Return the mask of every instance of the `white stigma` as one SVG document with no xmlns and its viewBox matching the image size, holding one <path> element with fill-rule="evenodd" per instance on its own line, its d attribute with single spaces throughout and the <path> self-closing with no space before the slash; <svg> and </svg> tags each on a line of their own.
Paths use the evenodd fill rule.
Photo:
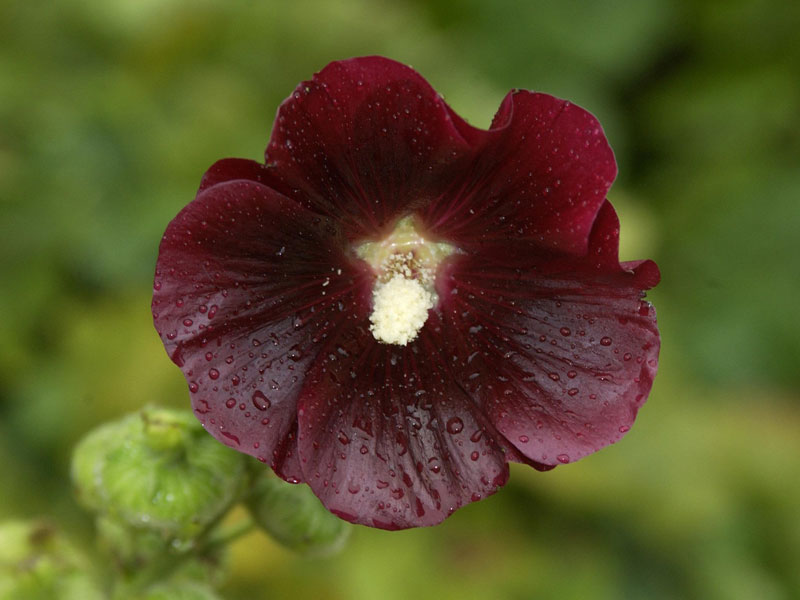
<svg viewBox="0 0 800 600">
<path fill-rule="evenodd" d="M 378 283 L 373 290 L 373 310 L 370 316 L 371 325 L 370 330 L 378 341 L 390 344 L 404 345 L 415 338 L 427 320 L 428 312 L 435 304 L 434 296 L 417 280 L 408 278 L 398 272 L 385 282 Z"/>
</svg>

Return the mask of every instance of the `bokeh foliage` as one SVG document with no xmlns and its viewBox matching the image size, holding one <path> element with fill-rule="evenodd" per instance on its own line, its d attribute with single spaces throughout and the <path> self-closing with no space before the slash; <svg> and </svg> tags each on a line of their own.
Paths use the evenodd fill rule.
<svg viewBox="0 0 800 600">
<path fill-rule="evenodd" d="M 79 537 L 90 525 L 71 500 L 67 473 L 70 448 L 90 427 L 153 402 L 186 407 L 187 393 L 180 372 L 167 360 L 150 322 L 149 295 L 158 241 L 168 220 L 192 197 L 203 170 L 220 156 L 261 157 L 278 103 L 299 83 L 332 59 L 380 53 L 413 65 L 472 123 L 485 127 L 506 91 L 518 86 L 566 97 L 594 112 L 604 125 L 620 162 L 620 178 L 610 194 L 622 218 L 623 259 L 654 257 L 662 267 L 663 284 L 650 295 L 657 307 L 664 341 L 661 370 L 651 398 L 625 441 L 581 462 L 543 474 L 515 468 L 508 489 L 461 512 L 436 529 L 389 534 L 358 528 L 344 554 L 334 559 L 301 560 L 256 535 L 237 544 L 227 597 L 424 598 L 791 598 L 800 596 L 800 436 L 797 297 L 800 293 L 800 77 L 800 4 L 783 0 L 482 0 L 261 0 L 73 0 L 50 2 L 7 0 L 0 5 L 0 400 L 0 517 L 45 515 L 62 520 Z"/>
</svg>

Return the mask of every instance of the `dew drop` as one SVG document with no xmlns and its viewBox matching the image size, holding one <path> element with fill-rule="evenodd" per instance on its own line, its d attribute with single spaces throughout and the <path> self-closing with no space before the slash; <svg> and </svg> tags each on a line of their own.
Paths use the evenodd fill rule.
<svg viewBox="0 0 800 600">
<path fill-rule="evenodd" d="M 571 335 L 571 331 L 570 329 L 566 327 L 562 327 L 560 330 L 561 335 L 565 337 L 569 336 Z"/>
<path fill-rule="evenodd" d="M 264 393 L 258 390 L 253 393 L 252 398 L 252 402 L 255 407 L 256 408 L 261 411 L 265 411 L 269 408 L 271 404 L 269 400 Z"/>
<path fill-rule="evenodd" d="M 460 433 L 463 429 L 464 425 L 462 420 L 458 417 L 453 417 L 447 421 L 446 426 L 448 433 L 452 434 L 456 434 Z"/>
<path fill-rule="evenodd" d="M 221 434 L 228 439 L 229 439 L 239 446 L 240 442 L 239 438 L 235 435 L 228 432 L 222 431 Z"/>
<path fill-rule="evenodd" d="M 561 454 L 556 457 L 558 461 L 564 464 L 568 463 L 570 460 L 569 456 L 565 454 Z"/>
<path fill-rule="evenodd" d="M 529 441 L 529 437 L 526 435 L 522 435 L 518 438 L 521 443 L 528 443 Z"/>
<path fill-rule="evenodd" d="M 600 344 L 607 347 L 611 345 L 613 340 L 609 337 L 604 337 L 600 339 Z"/>
<path fill-rule="evenodd" d="M 211 368 L 208 373 L 210 379 L 214 380 L 218 379 L 220 375 L 219 371 L 215 368 Z"/>
<path fill-rule="evenodd" d="M 630 430 L 630 426 L 626 425 L 623 425 L 619 427 L 619 432 L 621 433 L 625 433 L 629 431 Z"/>
<path fill-rule="evenodd" d="M 227 408 L 233 408 L 236 404 L 236 400 L 233 398 L 229 398 L 226 402 L 226 404 L 225 404 Z"/>
</svg>

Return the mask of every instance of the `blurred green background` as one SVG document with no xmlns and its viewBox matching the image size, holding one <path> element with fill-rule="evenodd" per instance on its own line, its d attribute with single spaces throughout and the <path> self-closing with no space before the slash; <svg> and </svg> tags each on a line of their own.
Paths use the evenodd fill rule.
<svg viewBox="0 0 800 600">
<path fill-rule="evenodd" d="M 622 259 L 656 258 L 664 281 L 649 297 L 657 307 L 663 339 L 661 368 L 650 399 L 624 442 L 549 474 L 513 467 L 511 483 L 501 493 L 464 509 L 437 528 L 390 533 L 358 527 L 344 553 L 330 560 L 301 560 L 257 533 L 236 544 L 226 598 L 402 599 L 407 598 L 800 599 L 800 324 L 796 309 L 800 288 L 800 3 L 786 0 L 562 0 L 558 1 L 464 0 L 260 0 L 76 0 L 61 2 L 3 0 L 0 7 L 0 519 L 49 515 L 79 539 L 89 539 L 91 522 L 72 500 L 67 471 L 70 449 L 90 427 L 151 402 L 188 407 L 188 394 L 182 376 L 167 358 L 151 324 L 149 305 L 157 245 L 167 223 L 193 196 L 203 170 L 221 156 L 261 158 L 277 106 L 302 81 L 333 59 L 380 53 L 415 66 L 471 124 L 487 126 L 506 91 L 519 86 L 568 98 L 598 115 L 617 154 L 621 174 L 610 195 L 622 219 Z"/>
</svg>

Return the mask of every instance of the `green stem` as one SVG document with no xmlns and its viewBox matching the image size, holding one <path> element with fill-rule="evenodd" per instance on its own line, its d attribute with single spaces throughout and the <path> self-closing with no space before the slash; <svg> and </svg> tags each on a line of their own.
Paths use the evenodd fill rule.
<svg viewBox="0 0 800 600">
<path fill-rule="evenodd" d="M 205 551 L 228 544 L 256 529 L 257 525 L 249 516 L 236 523 L 234 523 L 226 527 L 222 527 L 211 533 L 205 543 L 200 550 Z"/>
</svg>

